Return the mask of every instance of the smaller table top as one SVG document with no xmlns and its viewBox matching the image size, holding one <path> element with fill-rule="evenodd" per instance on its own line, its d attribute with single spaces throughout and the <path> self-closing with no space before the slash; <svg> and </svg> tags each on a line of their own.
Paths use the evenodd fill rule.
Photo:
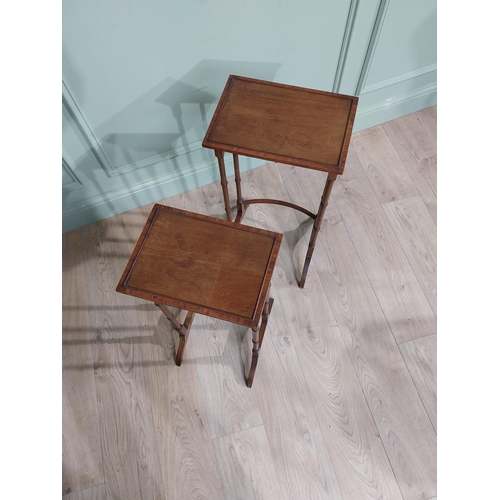
<svg viewBox="0 0 500 500">
<path fill-rule="evenodd" d="M 281 234 L 181 210 L 155 203 L 116 289 L 119 292 L 251 327 L 258 326 L 282 238 Z"/>
<path fill-rule="evenodd" d="M 358 101 L 358 97 L 281 84 L 238 76 L 230 75 L 202 144 L 204 147 L 287 164 L 342 174 L 347 154 Z"/>
</svg>

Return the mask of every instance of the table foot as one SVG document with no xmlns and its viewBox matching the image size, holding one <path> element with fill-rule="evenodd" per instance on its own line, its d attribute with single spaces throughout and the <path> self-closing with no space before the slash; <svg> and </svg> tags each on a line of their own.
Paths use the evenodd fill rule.
<svg viewBox="0 0 500 500">
<path fill-rule="evenodd" d="M 306 257 L 302 273 L 301 278 L 298 285 L 302 290 L 304 287 L 308 271 L 312 256 L 312 252 L 311 255 L 307 256 Z"/>
</svg>

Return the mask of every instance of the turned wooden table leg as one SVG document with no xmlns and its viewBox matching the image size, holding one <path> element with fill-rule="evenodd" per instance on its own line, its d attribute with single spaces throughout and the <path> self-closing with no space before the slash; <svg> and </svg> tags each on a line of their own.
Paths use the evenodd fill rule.
<svg viewBox="0 0 500 500">
<path fill-rule="evenodd" d="M 252 386 L 258 361 L 259 354 L 262 343 L 267 325 L 269 315 L 271 311 L 274 300 L 275 299 L 269 298 L 269 291 L 268 293 L 262 315 L 261 323 L 259 327 L 252 328 L 252 341 L 253 345 L 251 367 L 250 365 L 249 375 L 247 381 L 247 387 L 251 388 Z"/>
<path fill-rule="evenodd" d="M 162 304 L 154 303 L 165 315 L 171 323 L 179 335 L 179 344 L 176 355 L 175 362 L 177 366 L 181 366 L 182 362 L 183 354 L 184 350 L 189 334 L 191 326 L 195 313 L 188 311 L 184 324 L 180 324 L 175 317 L 168 308 L 168 307 Z"/>
<path fill-rule="evenodd" d="M 299 287 L 303 289 L 314 250 L 317 237 L 320 230 L 323 219 L 334 182 L 337 176 L 336 174 L 329 174 L 325 185 L 319 208 L 312 230 L 307 252 Z"/>
<path fill-rule="evenodd" d="M 241 188 L 241 177 L 239 165 L 239 158 L 237 154 L 233 154 L 235 178 L 237 197 L 237 214 L 235 222 L 239 223 L 244 215 L 245 207 L 243 203 L 242 193 Z"/>
<path fill-rule="evenodd" d="M 252 328 L 252 344 L 253 342 L 252 357 L 251 364 L 247 381 L 247 387 L 250 388 L 252 387 L 254 377 L 258 361 L 259 351 L 259 326 Z"/>
<path fill-rule="evenodd" d="M 232 221 L 231 208 L 229 200 L 228 188 L 227 186 L 228 184 L 226 174 L 224 159 L 224 152 L 220 150 L 215 150 L 215 154 L 217 158 L 219 167 L 222 188 L 226 215 L 228 221 Z"/>
</svg>

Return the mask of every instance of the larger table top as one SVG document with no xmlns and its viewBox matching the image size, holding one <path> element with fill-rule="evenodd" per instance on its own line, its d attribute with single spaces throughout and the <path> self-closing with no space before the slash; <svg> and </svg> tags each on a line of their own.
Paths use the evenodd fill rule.
<svg viewBox="0 0 500 500">
<path fill-rule="evenodd" d="M 348 149 L 358 101 L 357 97 L 230 75 L 202 144 L 204 147 L 292 165 L 342 174 Z"/>
</svg>

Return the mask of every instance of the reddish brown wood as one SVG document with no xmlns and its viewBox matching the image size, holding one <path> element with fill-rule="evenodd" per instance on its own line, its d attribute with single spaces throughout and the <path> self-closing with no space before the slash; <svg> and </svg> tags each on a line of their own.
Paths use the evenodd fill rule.
<svg viewBox="0 0 500 500">
<path fill-rule="evenodd" d="M 358 101 L 357 97 L 237 76 L 230 75 L 202 144 L 206 148 L 234 153 L 261 159 L 341 174 L 344 167 Z"/>
<path fill-rule="evenodd" d="M 232 220 L 231 210 L 227 185 L 228 184 L 226 176 L 224 160 L 224 151 L 215 151 L 218 162 L 222 188 L 226 214 L 227 220 L 230 221 Z"/>
<path fill-rule="evenodd" d="M 261 348 L 269 316 L 274 302 L 274 298 L 269 298 L 269 299 L 265 304 L 264 310 L 262 316 L 262 321 L 261 326 L 259 332 L 259 349 Z"/>
<path fill-rule="evenodd" d="M 252 329 L 252 341 L 253 345 L 252 354 L 251 367 L 250 365 L 249 375 L 247 379 L 247 387 L 251 388 L 252 386 L 255 373 L 258 361 L 258 359 L 264 336 L 267 325 L 269 315 L 273 306 L 274 300 L 268 296 L 266 300 L 263 312 L 262 317 L 260 328 L 256 327 Z"/>
<path fill-rule="evenodd" d="M 295 204 L 281 200 L 271 199 L 253 199 L 247 200 L 242 201 L 242 205 L 246 208 L 248 206 L 252 204 L 257 204 L 261 203 L 270 204 L 274 204 L 288 207 L 300 211 L 313 219 L 314 219 L 318 216 L 305 208 Z"/>
<path fill-rule="evenodd" d="M 246 208 L 243 204 L 242 192 L 241 187 L 241 177 L 239 165 L 239 158 L 237 154 L 233 154 L 234 167 L 235 173 L 235 180 L 237 195 L 237 215 L 236 222 L 239 222 L 244 215 L 245 209 Z"/>
<path fill-rule="evenodd" d="M 191 327 L 191 325 L 195 315 L 192 311 L 188 311 L 185 321 L 183 325 L 185 329 L 185 333 L 182 335 L 180 335 L 179 341 L 179 345 L 176 357 L 176 365 L 181 367 L 182 362 L 183 354 L 186 343 L 188 339 L 189 334 Z"/>
<path fill-rule="evenodd" d="M 316 214 L 314 214 L 308 210 L 298 205 L 281 200 L 271 199 L 259 199 L 243 200 L 241 185 L 241 176 L 239 166 L 239 159 L 237 154 L 233 154 L 235 175 L 235 181 L 237 193 L 237 214 L 235 222 L 240 222 L 243 217 L 247 207 L 251 204 L 257 204 L 261 203 L 270 204 L 275 204 L 289 207 L 302 212 L 314 219 L 316 218 Z M 221 165 L 224 165 L 223 160 Z"/>
<path fill-rule="evenodd" d="M 195 313 L 188 311 L 185 321 L 182 325 L 177 321 L 175 317 L 171 312 L 166 305 L 162 304 L 154 303 L 162 311 L 172 324 L 178 333 L 179 335 L 179 344 L 176 356 L 175 362 L 177 366 L 181 366 L 182 362 L 184 349 L 188 338 L 192 322 L 194 318 Z"/>
<path fill-rule="evenodd" d="M 318 212 L 315 220 L 311 234 L 307 252 L 299 287 L 303 289 L 310 264 L 314 250 L 317 237 L 321 228 L 322 221 L 324 216 L 333 185 L 334 181 L 336 180 L 337 174 L 330 173 L 326 181 Z"/>
<path fill-rule="evenodd" d="M 315 220 L 299 285 L 303 289 L 317 237 L 335 178 L 343 172 L 353 127 L 358 101 L 357 97 L 230 75 L 203 141 L 203 146 L 215 150 L 218 159 L 227 217 L 231 219 L 224 160 L 221 151 L 232 152 L 234 159 L 238 211 L 235 222 L 240 222 L 244 216 L 246 207 L 253 203 L 270 203 L 282 205 L 301 211 Z M 314 214 L 304 208 L 289 202 L 271 199 L 244 200 L 242 196 L 238 154 L 276 162 L 329 172 L 318 212 Z"/>
<path fill-rule="evenodd" d="M 280 234 L 156 204 L 152 210 L 117 287 L 118 292 L 142 298 L 154 302 L 168 318 L 181 337 L 175 362 L 180 366 L 194 312 L 254 328 L 258 328 L 267 301 L 266 297 L 282 238 Z M 167 306 L 173 306 L 189 311 L 183 326 L 178 322 Z"/>
</svg>

